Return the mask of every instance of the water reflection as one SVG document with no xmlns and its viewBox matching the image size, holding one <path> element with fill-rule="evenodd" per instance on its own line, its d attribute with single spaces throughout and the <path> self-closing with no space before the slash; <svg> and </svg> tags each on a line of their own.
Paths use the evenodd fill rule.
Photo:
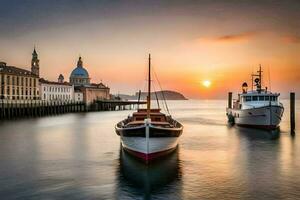
<svg viewBox="0 0 300 200">
<path fill-rule="evenodd" d="M 265 140 L 263 139 L 275 140 L 279 138 L 280 136 L 280 128 L 278 128 L 274 130 L 268 130 L 256 129 L 252 128 L 240 127 L 236 126 L 237 133 L 241 135 L 239 136 L 245 137 L 251 140 Z"/>
<path fill-rule="evenodd" d="M 129 154 L 120 147 L 120 163 L 118 173 L 118 195 L 120 199 L 135 199 L 140 198 L 149 199 L 153 198 L 166 199 L 180 199 L 181 193 L 181 178 L 182 174 L 181 171 L 181 167 L 179 157 L 179 147 L 174 152 L 159 160 L 151 163 L 147 165 Z"/>
</svg>

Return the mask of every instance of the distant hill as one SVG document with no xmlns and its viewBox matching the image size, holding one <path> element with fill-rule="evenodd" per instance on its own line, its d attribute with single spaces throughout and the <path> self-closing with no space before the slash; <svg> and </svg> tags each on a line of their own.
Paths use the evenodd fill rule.
<svg viewBox="0 0 300 200">
<path fill-rule="evenodd" d="M 165 99 L 168 100 L 187 100 L 187 99 L 184 95 L 180 93 L 175 91 L 165 90 L 163 91 L 157 91 L 156 94 L 154 92 L 151 93 L 151 98 L 152 100 L 156 100 L 156 96 L 157 94 L 157 98 L 160 100 L 162 100 L 164 99 L 163 96 L 164 94 Z M 118 96 L 123 99 L 132 100 L 137 100 L 138 98 L 138 91 L 135 95 L 131 95 L 121 94 Z M 146 100 L 147 93 L 146 92 L 142 92 L 141 95 L 141 100 Z"/>
</svg>

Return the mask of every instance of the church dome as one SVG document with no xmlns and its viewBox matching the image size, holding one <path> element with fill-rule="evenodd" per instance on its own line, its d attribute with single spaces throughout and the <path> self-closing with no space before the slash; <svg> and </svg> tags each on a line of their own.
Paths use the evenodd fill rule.
<svg viewBox="0 0 300 200">
<path fill-rule="evenodd" d="M 71 76 L 72 77 L 87 78 L 89 78 L 89 74 L 88 74 L 87 70 L 82 67 L 77 67 L 72 71 Z"/>
<path fill-rule="evenodd" d="M 90 80 L 88 72 L 83 66 L 83 63 L 80 56 L 79 59 L 77 63 L 77 67 L 71 72 L 70 79 L 70 83 L 75 85 L 76 86 L 80 86 L 84 85 L 85 86 L 90 84 Z"/>
<path fill-rule="evenodd" d="M 79 57 L 79 59 L 77 63 L 77 67 L 71 72 L 71 76 L 69 77 L 74 78 L 89 78 L 89 75 L 86 69 L 83 67 L 81 57 Z"/>
</svg>

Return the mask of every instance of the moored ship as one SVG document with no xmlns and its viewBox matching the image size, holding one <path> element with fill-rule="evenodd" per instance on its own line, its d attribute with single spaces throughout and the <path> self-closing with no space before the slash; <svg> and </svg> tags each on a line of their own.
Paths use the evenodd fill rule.
<svg viewBox="0 0 300 200">
<path fill-rule="evenodd" d="M 266 88 L 262 88 L 262 71 L 260 66 L 257 74 L 252 74 L 252 90 L 248 92 L 248 87 L 247 83 L 243 83 L 242 87 L 243 91 L 241 94 L 238 94 L 238 99 L 233 102 L 232 108 L 230 107 L 226 108 L 226 113 L 228 117 L 229 122 L 237 125 L 251 127 L 255 128 L 270 129 L 274 129 L 278 128 L 281 121 L 282 115 L 283 117 L 284 108 L 282 104 L 279 100 L 280 93 L 273 93 Z M 256 89 L 254 90 L 254 86 Z"/>
<path fill-rule="evenodd" d="M 147 109 L 139 109 L 126 119 L 125 119 L 118 123 L 115 127 L 116 133 L 120 136 L 121 140 L 122 147 L 127 151 L 133 155 L 146 161 L 151 160 L 166 154 L 176 149 L 178 144 L 178 140 L 181 135 L 183 130 L 183 126 L 177 121 L 170 116 L 162 113 L 160 109 L 150 109 L 151 101 L 151 58 L 149 54 L 148 81 L 147 105 Z"/>
</svg>

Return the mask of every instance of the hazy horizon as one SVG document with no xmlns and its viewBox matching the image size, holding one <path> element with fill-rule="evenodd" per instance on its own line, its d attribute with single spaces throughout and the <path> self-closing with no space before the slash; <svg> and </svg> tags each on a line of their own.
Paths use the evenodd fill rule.
<svg viewBox="0 0 300 200">
<path fill-rule="evenodd" d="M 227 1 L 223 0 L 213 1 L 204 0 L 196 1 L 173 1 L 169 0 L 157 1 L 119 1 L 73 0 L 54 1 L 46 0 L 42 1 L 34 0 L 23 1 L 17 0 L 2 0 L 0 4 L 0 24 L 1 30 L 6 30 L 0 32 L 0 60 L 12 65 L 30 69 L 31 54 L 35 45 L 39 55 L 41 76 L 49 80 L 56 80 L 61 72 L 67 81 L 71 72 L 75 67 L 80 54 L 83 59 L 84 66 L 88 71 L 93 83 L 102 81 L 111 88 L 111 93 L 133 94 L 140 89 L 144 89 L 148 53 L 152 54 L 152 63 L 164 90 L 173 90 L 181 93 L 190 99 L 226 99 L 228 91 L 238 92 L 243 82 L 252 80 L 250 75 L 261 63 L 265 72 L 264 82 L 267 86 L 270 82 L 272 91 L 282 93 L 282 98 L 288 98 L 289 91 L 300 92 L 300 20 L 300 1 L 293 0 L 281 1 L 268 0 L 256 1 Z M 203 81 L 210 80 L 209 87 L 205 87 Z"/>
</svg>

